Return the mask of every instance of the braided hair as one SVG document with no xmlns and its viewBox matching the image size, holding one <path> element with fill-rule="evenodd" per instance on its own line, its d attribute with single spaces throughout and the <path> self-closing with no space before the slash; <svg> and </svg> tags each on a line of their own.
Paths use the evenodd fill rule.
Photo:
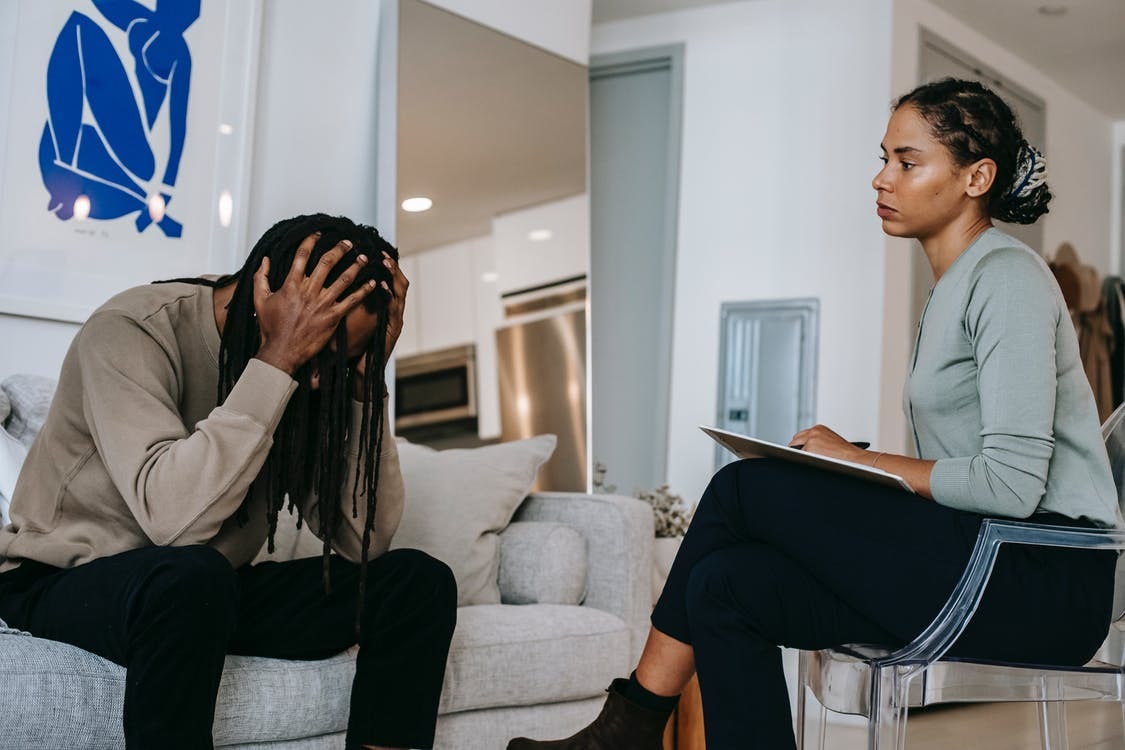
<svg viewBox="0 0 1125 750">
<path fill-rule="evenodd" d="M 358 462 L 352 487 L 352 517 L 358 517 L 358 499 L 364 497 L 366 514 L 362 539 L 360 593 L 365 590 L 369 543 L 374 526 L 376 497 L 383 440 L 385 345 L 390 294 L 381 284 L 360 303 L 377 317 L 376 329 L 361 356 L 366 360 L 361 424 L 351 424 L 351 383 L 358 360 L 349 360 L 345 322 L 341 321 L 328 345 L 292 375 L 298 384 L 279 423 L 269 455 L 235 517 L 241 524 L 248 522 L 248 501 L 260 483 L 267 499 L 268 549 L 272 554 L 279 512 L 286 502 L 290 513 L 296 512 L 298 529 L 303 521 L 301 507 L 294 500 L 313 493 L 318 499 L 320 535 L 323 540 L 323 574 L 326 591 L 331 589 L 329 570 L 330 543 L 341 523 L 341 502 L 347 468 L 346 440 L 358 428 Z M 315 214 L 280 221 L 263 234 L 240 270 L 213 280 L 198 278 L 170 280 L 222 288 L 235 284 L 222 334 L 219 360 L 218 403 L 223 402 L 260 346 L 260 334 L 253 301 L 253 276 L 265 257 L 270 258 L 269 285 L 275 291 L 282 287 L 302 240 L 319 232 L 307 263 L 306 275 L 310 275 L 322 255 L 346 238 L 354 244 L 330 271 L 324 285 L 328 286 L 363 253 L 373 262 L 353 265 L 358 274 L 340 298 L 346 297 L 372 279 L 393 289 L 391 272 L 379 260 L 384 251 L 397 261 L 399 252 L 371 226 L 356 224 L 347 218 Z M 319 374 L 319 389 L 310 387 L 314 373 Z M 362 609 L 357 607 L 357 629 Z"/>
<path fill-rule="evenodd" d="M 1015 115 L 1007 103 L 990 89 L 975 81 L 946 78 L 916 88 L 898 99 L 893 110 L 910 104 L 926 122 L 934 137 L 946 147 L 957 165 L 963 167 L 985 158 L 991 158 L 997 165 L 996 177 L 986 197 L 989 217 L 1002 221 L 1030 225 L 1048 211 L 1048 204 L 1052 196 L 1046 183 L 1047 165 L 1042 153 L 1025 139 Z"/>
</svg>

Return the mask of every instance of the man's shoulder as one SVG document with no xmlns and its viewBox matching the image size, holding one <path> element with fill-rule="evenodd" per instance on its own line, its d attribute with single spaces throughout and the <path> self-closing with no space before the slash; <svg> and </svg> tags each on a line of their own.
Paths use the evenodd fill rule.
<svg viewBox="0 0 1125 750">
<path fill-rule="evenodd" d="M 143 325 L 172 308 L 182 308 L 186 302 L 190 310 L 198 302 L 198 298 L 206 288 L 202 285 L 188 282 L 149 283 L 125 290 L 113 296 L 94 311 L 90 318 L 124 318 Z"/>
</svg>

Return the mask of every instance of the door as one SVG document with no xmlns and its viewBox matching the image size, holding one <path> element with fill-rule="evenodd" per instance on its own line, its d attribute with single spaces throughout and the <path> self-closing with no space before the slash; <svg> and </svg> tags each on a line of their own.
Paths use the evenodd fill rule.
<svg viewBox="0 0 1125 750">
<path fill-rule="evenodd" d="M 672 47 L 594 58 L 591 65 L 591 190 L 590 338 L 591 344 L 592 459 L 606 466 L 605 480 L 626 494 L 664 484 L 666 468 L 678 184 L 680 102 L 682 47 Z"/>
</svg>

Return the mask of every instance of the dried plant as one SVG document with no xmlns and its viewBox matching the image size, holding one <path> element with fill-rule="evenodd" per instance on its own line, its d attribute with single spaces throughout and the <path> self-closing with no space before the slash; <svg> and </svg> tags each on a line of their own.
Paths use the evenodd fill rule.
<svg viewBox="0 0 1125 750">
<path fill-rule="evenodd" d="M 613 494 L 616 490 L 616 485 L 605 485 L 605 476 L 607 469 L 606 464 L 599 462 L 595 462 L 592 483 L 593 489 L 595 493 Z"/>
<path fill-rule="evenodd" d="M 655 524 L 655 537 L 660 538 L 669 538 L 682 537 L 686 532 L 691 520 L 692 513 L 681 496 L 671 493 L 667 485 L 663 485 L 655 489 L 637 492 L 636 497 L 649 503 L 653 507 Z"/>
<path fill-rule="evenodd" d="M 653 508 L 655 524 L 655 537 L 660 538 L 675 538 L 684 536 L 691 520 L 692 512 L 681 497 L 669 491 L 668 485 L 663 485 L 655 489 L 635 492 L 635 496 L 649 504 Z M 606 465 L 600 462 L 595 462 L 592 485 L 595 493 L 615 493 L 616 485 L 607 484 L 605 480 L 607 469 Z"/>
</svg>

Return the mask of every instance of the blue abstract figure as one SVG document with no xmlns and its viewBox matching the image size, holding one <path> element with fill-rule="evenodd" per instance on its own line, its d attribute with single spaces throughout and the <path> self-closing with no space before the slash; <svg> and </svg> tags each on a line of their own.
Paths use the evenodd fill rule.
<svg viewBox="0 0 1125 750">
<path fill-rule="evenodd" d="M 89 200 L 80 210 L 95 219 L 114 219 L 139 211 L 135 226 L 142 233 L 154 220 L 167 237 L 180 237 L 183 227 L 166 213 L 183 153 L 191 75 L 191 55 L 182 33 L 200 17 L 200 0 L 159 0 L 152 11 L 134 0 L 92 0 L 95 7 L 113 25 L 126 32 L 140 96 L 136 96 L 125 67 L 104 30 L 86 14 L 73 11 L 58 36 L 48 64 L 47 79 L 48 118 L 39 145 L 39 168 L 50 196 L 48 210 L 64 221 L 72 218 L 80 195 Z M 170 142 L 163 174 L 151 200 L 146 187 L 156 178 L 157 158 L 149 137 L 165 106 Z"/>
</svg>

